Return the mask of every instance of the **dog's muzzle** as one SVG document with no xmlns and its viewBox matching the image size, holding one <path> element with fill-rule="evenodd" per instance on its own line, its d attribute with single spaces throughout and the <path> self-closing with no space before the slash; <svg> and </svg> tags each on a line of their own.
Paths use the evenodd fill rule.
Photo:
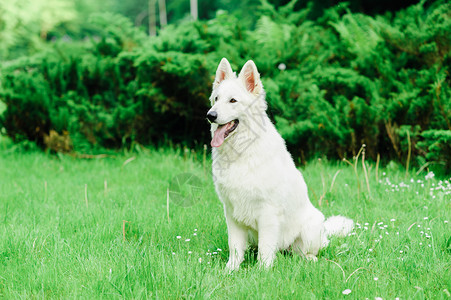
<svg viewBox="0 0 451 300">
<path fill-rule="evenodd" d="M 216 122 L 214 121 L 216 120 L 218 116 L 216 111 L 209 111 L 207 114 L 207 118 L 210 123 Z"/>
</svg>

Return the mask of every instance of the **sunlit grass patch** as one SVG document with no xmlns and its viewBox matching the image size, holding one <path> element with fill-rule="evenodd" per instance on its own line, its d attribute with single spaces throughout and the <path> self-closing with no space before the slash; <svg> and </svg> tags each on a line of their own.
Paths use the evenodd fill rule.
<svg viewBox="0 0 451 300">
<path fill-rule="evenodd" d="M 398 171 L 380 167 L 378 177 L 373 164 L 366 164 L 371 196 L 367 192 L 364 174 L 360 162 L 357 177 L 353 168 L 344 162 L 313 161 L 302 169 L 312 201 L 327 216 L 341 214 L 356 220 L 355 230 L 346 238 L 333 238 L 328 248 L 322 249 L 317 263 L 310 262 L 288 251 L 279 253 L 274 267 L 268 271 L 260 269 L 256 261 L 256 249 L 248 249 L 241 271 L 230 274 L 224 270 L 228 257 L 227 233 L 222 207 L 215 193 L 210 172 L 210 161 L 203 162 L 202 155 L 178 150 L 155 150 L 141 154 L 132 153 L 97 159 L 77 159 L 66 156 L 57 157 L 39 152 L 17 153 L 5 150 L 0 157 L 0 236 L 0 296 L 7 298 L 28 297 L 43 297 L 54 298 L 79 297 L 96 298 L 100 297 L 225 298 L 333 298 L 346 297 L 364 299 L 447 298 L 450 288 L 449 237 L 450 178 L 437 178 L 426 171 L 417 175 L 413 172 L 406 177 L 403 167 Z M 195 194 L 186 186 L 179 190 L 180 197 L 195 195 L 191 202 L 183 203 L 167 197 L 170 182 L 179 175 L 187 173 L 196 176 Z M 356 188 L 360 179 L 361 189 Z"/>
</svg>

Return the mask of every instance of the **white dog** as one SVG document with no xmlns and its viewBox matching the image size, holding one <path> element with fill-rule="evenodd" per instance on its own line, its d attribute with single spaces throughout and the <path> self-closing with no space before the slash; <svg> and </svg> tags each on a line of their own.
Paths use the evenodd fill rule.
<svg viewBox="0 0 451 300">
<path fill-rule="evenodd" d="M 277 252 L 282 249 L 290 249 L 308 259 L 317 260 L 318 250 L 328 244 L 328 236 L 335 234 L 344 236 L 353 229 L 353 221 L 344 217 L 336 216 L 325 220 L 324 216 L 308 199 L 307 187 L 302 175 L 296 167 L 285 145 L 285 141 L 276 130 L 266 113 L 265 93 L 255 64 L 250 59 L 244 66 L 237 78 L 228 61 L 223 57 L 218 67 L 210 99 L 212 106 L 206 117 L 211 123 L 212 140 L 213 174 L 216 191 L 223 204 L 228 230 L 228 241 L 230 254 L 227 266 L 228 270 L 237 270 L 244 259 L 244 253 L 247 247 L 248 238 L 258 243 L 258 261 L 265 267 L 271 267 Z"/>
</svg>

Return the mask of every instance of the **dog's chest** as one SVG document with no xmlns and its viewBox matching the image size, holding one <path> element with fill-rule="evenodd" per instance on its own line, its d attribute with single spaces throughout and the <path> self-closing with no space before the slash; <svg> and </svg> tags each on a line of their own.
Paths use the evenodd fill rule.
<svg viewBox="0 0 451 300">
<path fill-rule="evenodd" d="M 265 175 L 257 168 L 244 168 L 237 164 L 232 164 L 225 169 L 213 167 L 213 172 L 216 190 L 220 199 L 224 204 L 227 211 L 230 212 L 235 220 L 253 229 L 256 229 L 259 213 L 268 200 L 268 190 L 270 186 L 263 184 L 265 181 Z"/>
</svg>

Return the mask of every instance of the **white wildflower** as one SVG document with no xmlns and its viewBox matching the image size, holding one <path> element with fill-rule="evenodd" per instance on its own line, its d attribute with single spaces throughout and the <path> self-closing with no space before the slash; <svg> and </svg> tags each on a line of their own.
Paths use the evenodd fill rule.
<svg viewBox="0 0 451 300">
<path fill-rule="evenodd" d="M 350 289 L 346 289 L 342 291 L 342 294 L 347 295 L 351 293 L 351 290 Z"/>
<path fill-rule="evenodd" d="M 426 180 L 432 179 L 435 175 L 431 170 L 425 177 Z"/>
</svg>

